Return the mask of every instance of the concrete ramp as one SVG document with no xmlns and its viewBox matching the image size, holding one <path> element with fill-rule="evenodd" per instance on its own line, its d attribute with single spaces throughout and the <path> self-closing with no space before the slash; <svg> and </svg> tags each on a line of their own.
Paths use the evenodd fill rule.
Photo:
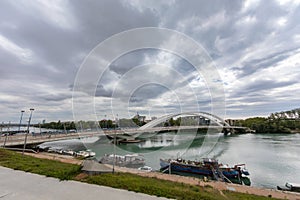
<svg viewBox="0 0 300 200">
<path fill-rule="evenodd" d="M 98 163 L 97 161 L 93 160 L 85 160 L 82 165 L 83 166 L 82 168 L 82 172 L 83 172 L 90 175 L 94 175 L 104 173 L 111 173 L 112 171 L 112 169 L 104 164 Z"/>
</svg>

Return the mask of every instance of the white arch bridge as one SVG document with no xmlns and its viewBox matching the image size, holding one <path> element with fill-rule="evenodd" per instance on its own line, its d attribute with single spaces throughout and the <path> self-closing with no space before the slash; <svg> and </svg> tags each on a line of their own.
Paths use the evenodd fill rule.
<svg viewBox="0 0 300 200">
<path fill-rule="evenodd" d="M 127 140 L 134 139 L 145 133 L 153 133 L 170 131 L 183 130 L 188 130 L 211 129 L 215 129 L 222 132 L 226 135 L 229 133 L 244 132 L 250 131 L 250 129 L 246 127 L 232 126 L 219 116 L 210 113 L 204 112 L 184 112 L 186 113 L 169 114 L 156 119 L 152 121 L 137 129 L 133 130 L 122 131 L 124 134 L 118 134 L 117 138 Z M 187 125 L 181 122 L 181 126 L 164 126 L 164 123 L 168 123 L 171 118 L 179 118 L 183 119 L 189 117 L 193 119 L 198 119 L 198 123 L 191 125 Z M 202 123 L 199 122 L 202 120 Z"/>
<path fill-rule="evenodd" d="M 210 120 L 210 124 L 214 123 L 215 124 L 218 126 L 222 127 L 223 126 L 230 126 L 226 121 L 219 117 L 215 115 L 205 112 L 187 112 L 185 113 L 171 114 L 163 116 L 152 121 L 139 128 L 141 130 L 146 130 L 150 128 L 153 128 L 162 123 L 172 118 L 181 117 L 187 117 L 191 116 L 196 117 L 208 119 Z"/>
</svg>

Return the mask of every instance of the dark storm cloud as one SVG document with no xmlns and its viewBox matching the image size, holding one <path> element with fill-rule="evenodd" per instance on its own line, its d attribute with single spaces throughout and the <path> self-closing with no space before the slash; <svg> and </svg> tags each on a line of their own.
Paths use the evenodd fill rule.
<svg viewBox="0 0 300 200">
<path fill-rule="evenodd" d="M 119 32 L 134 28 L 153 26 L 174 29 L 186 34 L 204 47 L 208 53 L 216 63 L 220 73 L 224 70 L 227 74 L 223 76 L 228 99 L 231 104 L 237 103 L 250 104 L 265 98 L 267 103 L 273 96 L 266 96 L 265 91 L 281 90 L 281 102 L 299 96 L 299 82 L 296 76 L 300 73 L 297 69 L 297 57 L 286 61 L 299 53 L 300 39 L 300 29 L 299 25 L 300 11 L 299 3 L 291 2 L 287 4 L 282 4 L 276 1 L 227 1 L 217 0 L 212 2 L 202 1 L 113 1 L 108 0 L 96 1 L 54 1 L 50 3 L 46 1 L 10 1 L 2 0 L 0 4 L 0 83 L 5 86 L 0 91 L 1 110 L 11 113 L 15 109 L 19 110 L 25 107 L 35 106 L 42 114 L 57 118 L 70 118 L 70 110 L 65 110 L 71 100 L 74 80 L 78 69 L 85 58 L 92 49 L 102 41 Z M 188 62 L 178 56 L 157 50 L 142 50 L 129 53 L 120 57 L 108 67 L 95 88 L 91 88 L 94 84 L 82 84 L 83 89 L 89 94 L 93 94 L 101 100 L 112 96 L 115 89 L 119 92 L 120 97 L 129 95 L 127 89 L 133 87 L 142 79 L 152 80 L 154 76 L 160 78 L 162 85 L 166 85 L 173 89 L 178 88 L 182 94 L 186 92 L 186 107 L 191 107 L 189 98 L 194 95 L 187 88 L 192 84 L 198 96 L 202 96 L 200 103 L 204 105 L 209 104 L 209 96 L 205 95 L 206 90 L 199 86 L 201 81 L 205 82 L 205 77 L 199 76 Z M 169 91 L 152 85 L 136 91 L 129 102 L 142 107 L 148 103 L 147 99 L 154 100 L 163 96 L 170 96 Z M 148 64 L 150 62 L 167 65 L 179 73 L 168 73 L 168 69 L 161 68 L 156 71 L 138 72 L 130 72 L 138 65 Z M 114 88 L 126 73 L 133 73 L 122 84 Z M 274 68 L 279 75 L 275 78 L 270 75 L 270 71 L 265 71 L 270 68 Z M 177 109 L 176 103 L 163 106 L 169 109 Z M 16 116 L 1 115 L 3 121 Z M 282 71 L 283 62 L 288 68 Z M 289 80 L 281 79 L 285 76 L 290 76 Z M 287 73 L 290 68 L 293 74 Z M 155 112 L 159 114 L 159 106 Z M 291 105 L 296 104 L 291 99 Z M 289 89 L 286 93 L 283 88 Z M 277 105 L 283 105 L 279 101 Z"/>
<path fill-rule="evenodd" d="M 130 70 L 140 65 L 146 64 L 148 63 L 144 63 L 144 58 L 145 54 L 148 55 L 153 55 L 157 52 L 155 50 L 151 49 L 141 49 L 143 50 L 138 50 L 130 52 L 118 58 L 112 63 L 110 64 L 109 69 L 110 70 L 120 75 L 122 75 L 129 71 Z"/>
<path fill-rule="evenodd" d="M 68 99 L 69 99 L 73 96 L 69 93 L 70 94 L 59 93 L 61 94 L 49 94 L 42 96 L 38 97 L 41 99 L 48 102 L 49 101 L 54 101 L 54 102 L 58 101 L 58 102 Z"/>
<path fill-rule="evenodd" d="M 263 80 L 261 81 L 255 81 L 255 82 L 248 85 L 247 86 L 247 87 L 243 89 L 247 92 L 260 92 L 261 90 L 265 90 L 277 88 L 286 86 L 295 84 L 298 81 L 285 81 L 267 80 Z"/>
<path fill-rule="evenodd" d="M 262 69 L 273 66 L 279 62 L 287 58 L 297 52 L 298 49 L 299 51 L 299 47 L 297 47 L 293 49 L 290 49 L 279 52 L 274 53 L 270 55 L 268 55 L 262 58 L 255 59 L 241 63 L 242 67 L 240 68 L 233 68 L 231 69 L 236 70 L 240 73 L 239 74 L 238 78 L 243 78 L 243 77 L 251 75 L 257 71 L 257 70 Z"/>
<path fill-rule="evenodd" d="M 105 89 L 103 85 L 100 84 L 100 86 L 98 83 L 97 88 L 95 94 L 95 96 L 100 97 L 112 97 L 113 91 L 108 89 Z"/>
<path fill-rule="evenodd" d="M 295 80 L 291 81 L 286 81 L 268 80 L 256 80 L 249 83 L 244 87 L 240 88 L 239 89 L 232 97 L 233 97 L 251 96 L 251 94 L 255 95 L 257 97 L 264 97 L 264 92 L 269 91 L 272 89 L 280 88 L 293 85 L 294 84 L 298 83 L 299 82 Z"/>
<path fill-rule="evenodd" d="M 150 99 L 154 99 L 168 90 L 168 89 L 160 85 L 154 84 L 148 84 L 150 85 L 145 85 L 139 88 L 131 95 L 130 102 L 133 103 L 142 102 Z"/>
<path fill-rule="evenodd" d="M 13 53 L 7 51 L 0 48 L 1 66 L 1 72 L 0 77 L 4 78 L 7 85 L 11 80 L 17 78 L 27 84 L 28 88 L 32 87 L 31 97 L 35 97 L 35 89 L 37 83 L 47 83 L 51 86 L 60 90 L 66 89 L 66 86 L 71 85 L 74 80 L 77 70 L 87 53 L 99 43 L 108 37 L 121 31 L 141 26 L 155 26 L 157 23 L 157 19 L 151 12 L 145 13 L 135 12 L 128 8 L 125 8 L 123 4 L 117 1 L 90 1 L 89 3 L 80 1 L 66 3 L 66 7 L 61 7 L 60 2 L 52 2 L 53 6 L 44 2 L 35 2 L 33 1 L 23 2 L 0 1 L 1 12 L 0 34 L 9 41 L 20 49 L 29 50 L 32 54 L 32 61 L 28 63 L 24 63 Z M 39 97 L 41 101 L 46 102 L 51 106 L 51 102 L 62 101 L 69 97 L 71 94 L 52 94 L 53 90 L 43 96 Z M 63 16 L 59 12 L 55 14 L 55 4 L 65 12 Z M 107 91 L 102 91 L 100 86 L 96 93 L 108 96 Z M 22 91 L 15 91 L 19 89 L 16 87 L 11 93 L 22 95 Z M 67 20 L 65 24 L 60 24 L 63 20 Z M 58 21 L 55 21 L 54 17 L 58 17 Z"/>
<path fill-rule="evenodd" d="M 138 66 L 143 65 L 149 64 L 149 62 L 156 63 L 158 60 L 161 61 L 160 64 L 168 64 L 163 62 L 168 61 L 168 59 L 172 59 L 172 66 L 167 66 L 173 68 L 181 74 L 185 75 L 195 71 L 195 68 L 186 60 L 178 55 L 172 53 L 164 50 L 147 48 L 149 49 L 144 49 L 133 51 L 124 55 L 123 55 L 117 59 L 109 66 L 109 70 L 110 70 L 120 75 L 122 75 Z M 169 58 L 163 59 L 159 57 L 159 53 L 164 53 L 164 56 Z M 146 62 L 145 57 L 149 58 Z"/>
<path fill-rule="evenodd" d="M 17 28 L 5 27 L 1 29 L 1 34 L 17 44 L 32 51 L 37 62 L 31 64 L 33 70 L 28 70 L 28 74 L 35 70 L 35 74 L 44 74 L 41 78 L 50 73 L 50 79 L 53 80 L 61 79 L 60 82 L 64 80 L 69 82 L 73 80 L 77 69 L 84 56 L 79 54 L 86 54 L 95 46 L 100 42 L 113 34 L 132 28 L 138 27 L 142 24 L 148 26 L 155 25 L 155 16 L 145 13 L 138 16 L 133 12 L 124 8 L 122 4 L 117 1 L 91 1 L 88 3 L 81 1 L 75 1 L 70 5 L 69 12 L 71 12 L 74 19 L 74 27 L 64 29 L 64 28 L 55 24 L 42 20 L 40 16 L 32 14 L 29 10 L 15 8 L 14 3 L 8 3 L 2 0 L 1 2 L 6 9 L 0 15 L 2 19 Z M 45 66 L 51 66 L 49 71 Z M 116 15 L 116 13 L 122 13 L 122 15 Z M 15 65 L 16 70 L 20 69 Z M 56 71 L 60 73 L 55 74 Z"/>
</svg>

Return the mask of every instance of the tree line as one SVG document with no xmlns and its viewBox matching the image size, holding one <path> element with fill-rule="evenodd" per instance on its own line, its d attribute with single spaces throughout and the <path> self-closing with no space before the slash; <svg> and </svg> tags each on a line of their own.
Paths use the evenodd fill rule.
<svg viewBox="0 0 300 200">
<path fill-rule="evenodd" d="M 239 126 L 248 127 L 258 133 L 285 133 L 300 132 L 300 108 L 292 110 L 272 113 L 267 117 L 258 117 L 248 118 L 244 120 L 234 120 L 234 126 Z M 134 118 L 131 119 L 120 119 L 116 121 L 108 120 L 104 119 L 97 122 L 91 121 L 79 121 L 75 123 L 74 121 L 63 122 L 60 121 L 56 122 L 45 123 L 35 126 L 43 128 L 62 130 L 74 130 L 72 129 L 81 130 L 94 129 L 99 126 L 103 129 L 110 129 L 122 127 L 122 128 L 133 127 L 138 127 L 147 123 Z M 175 119 L 171 118 L 160 124 L 157 126 L 165 126 L 163 127 L 172 126 L 180 126 L 199 125 L 199 120 L 191 118 L 185 117 L 179 117 Z M 204 121 L 201 123 L 211 123 L 208 121 Z"/>
<path fill-rule="evenodd" d="M 300 109 L 292 109 L 294 110 L 271 113 L 268 117 L 258 117 L 250 118 L 243 120 L 236 120 L 233 125 L 237 126 L 241 126 L 248 127 L 253 130 L 254 130 L 258 133 L 287 133 L 300 132 Z"/>
<path fill-rule="evenodd" d="M 35 126 L 35 127 L 39 127 L 47 129 L 51 129 L 64 130 L 64 129 L 67 130 L 71 130 L 76 129 L 76 125 L 75 122 L 72 121 L 62 122 L 59 120 L 58 122 L 54 122 L 44 123 L 36 125 Z"/>
</svg>

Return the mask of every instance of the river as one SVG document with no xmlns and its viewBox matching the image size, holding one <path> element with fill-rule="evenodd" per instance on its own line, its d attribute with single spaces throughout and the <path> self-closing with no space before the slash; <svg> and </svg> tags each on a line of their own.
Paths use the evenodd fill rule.
<svg viewBox="0 0 300 200">
<path fill-rule="evenodd" d="M 277 185 L 282 185 L 286 182 L 300 182 L 300 134 L 244 134 L 240 135 L 224 136 L 220 134 L 210 135 L 213 139 L 208 141 L 204 140 L 206 135 L 189 133 L 180 133 L 171 132 L 151 136 L 140 143 L 118 145 L 115 149 L 117 154 L 127 154 L 138 153 L 143 154 L 146 160 L 146 164 L 154 169 L 159 169 L 159 158 L 172 158 L 181 157 L 185 159 L 199 160 L 203 157 L 214 157 L 224 164 L 228 164 L 231 166 L 235 164 L 245 163 L 250 173 L 251 185 L 266 188 L 276 188 Z M 105 153 L 112 154 L 114 145 L 109 142 L 105 139 L 93 138 L 87 138 L 82 140 L 71 140 L 45 143 L 41 146 L 48 146 L 56 148 L 79 150 L 88 148 L 95 152 L 99 160 Z M 202 154 L 204 144 L 203 140 L 207 144 L 212 144 L 213 148 L 209 154 Z"/>
</svg>

